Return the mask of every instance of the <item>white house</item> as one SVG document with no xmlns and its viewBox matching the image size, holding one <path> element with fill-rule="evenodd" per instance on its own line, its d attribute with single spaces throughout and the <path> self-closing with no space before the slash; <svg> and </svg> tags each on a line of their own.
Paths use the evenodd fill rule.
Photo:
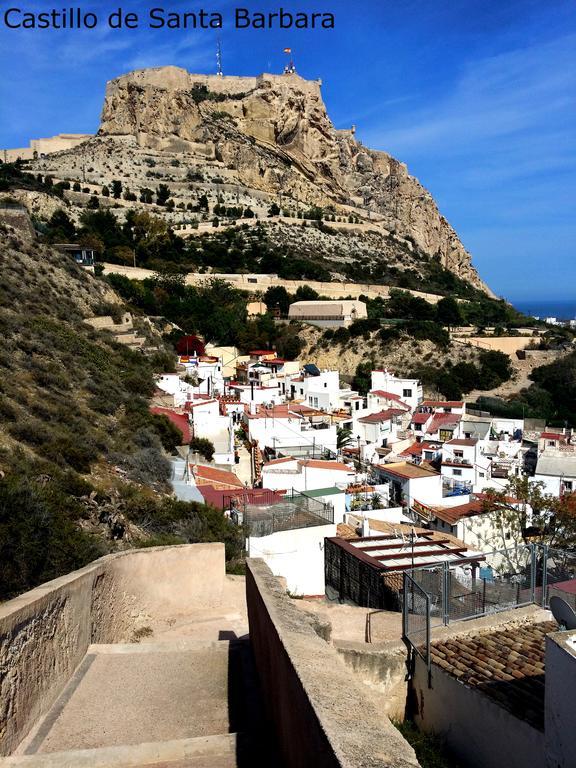
<svg viewBox="0 0 576 768">
<path fill-rule="evenodd" d="M 387 482 L 390 487 L 390 501 L 392 505 L 402 504 L 411 508 L 414 502 L 420 502 L 426 505 L 433 505 L 441 503 L 443 494 L 442 487 L 442 478 L 441 474 L 426 466 L 420 466 L 405 462 L 399 462 L 388 464 L 379 464 L 374 468 L 380 482 Z"/>
<path fill-rule="evenodd" d="M 163 374 L 157 378 L 155 384 L 158 389 L 174 398 L 173 406 L 178 407 L 182 407 L 184 403 L 192 399 L 197 390 L 190 384 L 186 382 L 177 374 Z"/>
<path fill-rule="evenodd" d="M 315 373 L 307 373 L 305 369 L 300 376 L 293 378 L 290 382 L 290 399 L 304 401 L 310 407 L 325 411 L 337 410 L 342 407 L 344 398 L 357 394 L 348 388 L 341 388 L 339 371 L 335 370 L 320 371 L 313 366 L 309 366 Z"/>
<path fill-rule="evenodd" d="M 192 428 L 194 437 L 209 439 L 214 445 L 215 450 L 213 459 L 216 464 L 227 465 L 233 465 L 235 461 L 235 455 L 234 436 L 235 426 L 232 414 L 221 415 L 218 400 L 197 400 L 186 404 L 186 408 L 190 414 Z"/>
<path fill-rule="evenodd" d="M 504 516 L 496 511 L 490 511 L 485 507 L 485 494 L 480 493 L 469 496 L 464 502 L 460 501 L 450 506 L 446 505 L 434 507 L 434 518 L 428 521 L 429 526 L 438 531 L 452 534 L 472 548 L 486 552 L 514 547 L 523 543 L 520 527 L 507 524 Z M 522 506 L 517 500 L 509 498 L 507 502 L 513 507 L 518 509 Z"/>
<path fill-rule="evenodd" d="M 396 440 L 398 432 L 406 427 L 406 411 L 399 408 L 389 408 L 389 409 L 359 417 L 353 421 L 353 425 L 352 430 L 354 435 L 367 443 L 373 443 L 380 447 L 386 447 L 392 442 Z"/>
<path fill-rule="evenodd" d="M 533 479 L 534 482 L 540 482 L 544 483 L 544 492 L 552 494 L 558 497 L 565 493 L 570 493 L 576 491 L 576 452 L 573 452 L 564 454 L 558 451 L 543 452 L 538 458 L 536 469 Z"/>
<path fill-rule="evenodd" d="M 262 466 L 262 487 L 274 490 L 282 490 L 313 491 L 319 489 L 324 489 L 338 485 L 345 487 L 354 481 L 356 477 L 355 469 L 341 462 L 309 459 L 298 459 L 291 457 L 285 457 L 272 460 Z"/>
<path fill-rule="evenodd" d="M 442 453 L 442 460 L 441 471 L 444 478 L 450 483 L 462 483 L 469 486 L 471 490 L 481 490 L 487 485 L 487 481 L 490 476 L 490 470 L 491 460 L 481 453 L 481 442 L 475 438 L 455 438 L 444 443 Z"/>
<path fill-rule="evenodd" d="M 330 424 L 327 417 L 299 404 L 279 405 L 270 408 L 256 407 L 252 413 L 245 413 L 243 417 L 250 441 L 255 439 L 262 450 L 268 449 L 274 452 L 289 455 L 296 453 L 301 456 L 313 455 L 326 450 L 336 455 L 337 431 L 336 426 Z"/>
<path fill-rule="evenodd" d="M 285 399 L 278 382 L 272 382 L 262 385 L 256 383 L 246 384 L 234 382 L 227 385 L 227 393 L 239 399 L 241 403 L 246 404 L 266 405 L 279 404 L 283 403 Z"/>
<path fill-rule="evenodd" d="M 423 389 L 421 383 L 416 379 L 397 378 L 394 374 L 386 369 L 378 369 L 371 372 L 371 392 L 377 394 L 381 393 L 394 395 L 409 406 L 412 411 L 422 402 L 423 396 Z"/>
<path fill-rule="evenodd" d="M 224 394 L 223 364 L 220 357 L 206 355 L 201 357 L 195 356 L 184 356 L 179 358 L 180 364 L 185 368 L 187 377 L 189 377 L 194 386 L 194 392 L 214 396 Z"/>
</svg>

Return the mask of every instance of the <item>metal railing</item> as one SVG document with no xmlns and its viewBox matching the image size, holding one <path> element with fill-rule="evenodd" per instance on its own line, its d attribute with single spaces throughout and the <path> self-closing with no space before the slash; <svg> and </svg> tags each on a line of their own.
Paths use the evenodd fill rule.
<svg viewBox="0 0 576 768">
<path fill-rule="evenodd" d="M 429 622 L 431 627 L 446 625 L 453 622 L 477 618 L 490 614 L 532 604 L 548 607 L 551 594 L 559 594 L 576 608 L 576 553 L 539 544 L 528 544 L 482 554 L 481 564 L 467 560 L 445 562 L 432 566 L 417 568 L 409 571 L 410 580 L 428 595 Z"/>
<path fill-rule="evenodd" d="M 334 520 L 333 504 L 323 502 L 305 493 L 292 490 L 279 499 L 279 493 L 265 492 L 261 495 L 250 497 L 237 495 L 231 502 L 231 516 L 233 520 L 237 520 L 245 525 L 249 536 L 260 537 L 279 532 L 332 524 Z"/>
</svg>

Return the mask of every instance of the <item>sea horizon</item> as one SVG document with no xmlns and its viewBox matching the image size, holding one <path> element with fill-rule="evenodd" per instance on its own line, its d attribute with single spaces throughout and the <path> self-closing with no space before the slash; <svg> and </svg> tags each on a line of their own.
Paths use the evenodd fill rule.
<svg viewBox="0 0 576 768">
<path fill-rule="evenodd" d="M 555 317 L 560 320 L 567 320 L 576 319 L 576 299 L 522 299 L 516 300 L 512 298 L 508 300 L 520 311 L 530 316 L 543 317 Z"/>
</svg>

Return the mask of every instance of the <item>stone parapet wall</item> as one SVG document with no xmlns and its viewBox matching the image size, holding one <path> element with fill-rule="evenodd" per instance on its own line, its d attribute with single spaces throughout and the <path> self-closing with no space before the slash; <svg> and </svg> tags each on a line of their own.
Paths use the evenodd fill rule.
<svg viewBox="0 0 576 768">
<path fill-rule="evenodd" d="M 295 606 L 262 560 L 250 559 L 247 563 L 246 589 L 251 641 L 265 701 L 274 724 L 286 768 L 304 768 L 313 764 L 318 768 L 357 768 L 368 765 L 372 768 L 405 768 L 419 766 L 412 748 L 394 727 L 382 710 L 380 697 L 356 679 L 339 658 L 337 651 L 323 639 L 329 632 L 329 626 L 306 616 Z"/>
<path fill-rule="evenodd" d="M 37 720 L 51 707 L 92 643 L 111 643 L 131 640 L 135 629 L 144 626 L 149 616 L 168 617 L 221 602 L 224 585 L 225 571 L 224 544 L 216 543 L 163 547 L 128 551 L 106 556 L 79 570 L 47 583 L 0 606 L 0 755 L 10 754 Z"/>
</svg>

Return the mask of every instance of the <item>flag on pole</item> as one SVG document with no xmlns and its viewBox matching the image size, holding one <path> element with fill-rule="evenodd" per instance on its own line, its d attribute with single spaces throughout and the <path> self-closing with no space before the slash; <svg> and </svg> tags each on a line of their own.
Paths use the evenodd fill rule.
<svg viewBox="0 0 576 768">
<path fill-rule="evenodd" d="M 284 48 L 284 53 L 288 54 L 292 53 L 292 49 L 288 47 L 289 48 Z"/>
</svg>

